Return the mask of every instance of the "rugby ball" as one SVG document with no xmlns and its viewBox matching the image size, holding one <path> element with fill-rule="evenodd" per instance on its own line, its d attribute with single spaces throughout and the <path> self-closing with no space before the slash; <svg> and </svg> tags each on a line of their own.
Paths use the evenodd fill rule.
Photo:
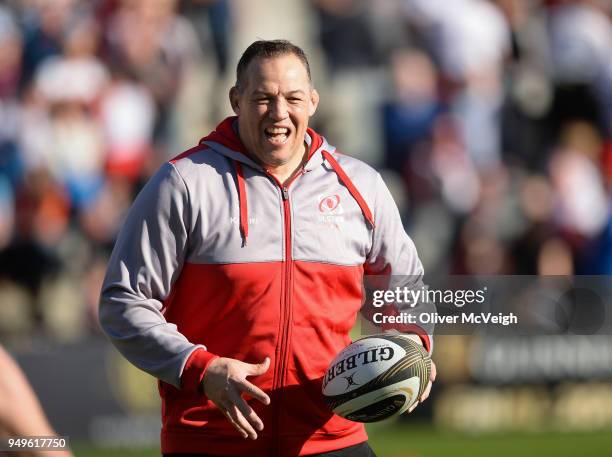
<svg viewBox="0 0 612 457">
<path fill-rule="evenodd" d="M 415 403 L 422 394 L 428 384 L 431 370 L 431 360 L 429 354 L 422 346 L 410 339 L 398 334 L 380 334 L 364 337 L 354 342 L 339 353 L 331 363 L 323 380 L 322 393 L 327 404 L 333 412 L 349 420 L 359 422 L 376 422 L 402 413 Z"/>
</svg>

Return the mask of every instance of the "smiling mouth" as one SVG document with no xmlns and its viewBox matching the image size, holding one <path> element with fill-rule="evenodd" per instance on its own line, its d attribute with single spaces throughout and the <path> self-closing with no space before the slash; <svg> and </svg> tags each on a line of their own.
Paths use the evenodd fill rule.
<svg viewBox="0 0 612 457">
<path fill-rule="evenodd" d="M 290 132 L 288 128 L 282 127 L 269 127 L 264 130 L 264 134 L 268 142 L 269 142 L 275 145 L 280 145 L 284 144 L 287 140 Z"/>
</svg>

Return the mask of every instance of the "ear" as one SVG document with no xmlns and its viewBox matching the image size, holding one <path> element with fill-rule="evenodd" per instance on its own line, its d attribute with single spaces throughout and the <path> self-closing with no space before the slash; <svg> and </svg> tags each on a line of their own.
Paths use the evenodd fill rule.
<svg viewBox="0 0 612 457">
<path fill-rule="evenodd" d="M 236 115 L 240 115 L 240 111 L 239 100 L 240 96 L 239 89 L 235 86 L 234 86 L 230 89 L 229 94 L 229 98 L 232 109 Z"/>
<path fill-rule="evenodd" d="M 316 89 L 312 89 L 310 93 L 309 114 L 309 116 L 313 116 L 315 113 L 317 109 L 319 102 L 320 97 Z"/>
</svg>

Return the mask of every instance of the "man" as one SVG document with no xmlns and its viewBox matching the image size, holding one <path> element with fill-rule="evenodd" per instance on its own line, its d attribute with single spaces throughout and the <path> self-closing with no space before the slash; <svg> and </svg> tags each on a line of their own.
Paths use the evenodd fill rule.
<svg viewBox="0 0 612 457">
<path fill-rule="evenodd" d="M 372 456 L 363 426 L 334 415 L 324 404 L 320 385 L 328 364 L 350 341 L 348 334 L 362 303 L 362 274 L 408 274 L 420 280 L 422 268 L 411 239 L 405 234 L 395 205 L 379 174 L 364 163 L 340 154 L 307 125 L 317 108 L 320 96 L 312 86 L 308 62 L 302 50 L 286 41 L 257 41 L 246 49 L 237 66 L 237 83 L 230 91 L 230 103 L 237 116 L 226 119 L 196 146 L 164 165 L 138 196 L 115 246 L 102 291 L 100 311 L 101 325 L 119 350 L 134 364 L 160 379 L 163 421 L 161 453 L 221 456 L 281 456 L 314 455 L 341 450 L 333 455 Z M 430 349 L 430 331 L 415 329 L 421 336 L 410 336 Z"/>
</svg>

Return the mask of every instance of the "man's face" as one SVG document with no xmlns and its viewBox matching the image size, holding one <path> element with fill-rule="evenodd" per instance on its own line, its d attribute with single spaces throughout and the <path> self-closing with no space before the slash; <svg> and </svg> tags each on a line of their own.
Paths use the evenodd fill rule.
<svg viewBox="0 0 612 457">
<path fill-rule="evenodd" d="M 257 58 L 251 62 L 247 68 L 243 84 L 240 89 L 232 88 L 230 92 L 230 100 L 234 111 L 238 116 L 238 124 L 240 137 L 247 150 L 264 164 L 273 167 L 283 165 L 302 156 L 304 152 L 304 137 L 310 117 L 315 113 L 319 98 L 317 92 L 311 86 L 306 69 L 298 57 L 292 54 L 288 54 L 270 58 Z"/>
</svg>

